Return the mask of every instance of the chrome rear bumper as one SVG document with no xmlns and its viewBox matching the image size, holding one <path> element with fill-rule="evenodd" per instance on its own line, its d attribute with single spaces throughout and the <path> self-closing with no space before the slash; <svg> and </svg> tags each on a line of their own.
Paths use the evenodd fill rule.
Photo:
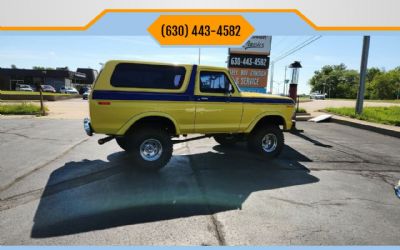
<svg viewBox="0 0 400 250">
<path fill-rule="evenodd" d="M 84 122 L 83 120 L 84 125 L 84 129 L 86 133 L 88 136 L 92 136 L 93 134 L 93 130 L 90 123 L 90 119 L 88 118 L 84 118 Z"/>
</svg>

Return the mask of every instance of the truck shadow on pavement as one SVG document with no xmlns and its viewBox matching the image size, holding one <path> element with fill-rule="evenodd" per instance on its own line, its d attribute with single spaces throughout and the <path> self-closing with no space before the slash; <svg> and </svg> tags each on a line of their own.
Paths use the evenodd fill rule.
<svg viewBox="0 0 400 250">
<path fill-rule="evenodd" d="M 114 153 L 108 156 L 108 161 L 98 160 L 85 160 L 78 162 L 68 162 L 53 172 L 50 176 L 35 214 L 31 237 L 36 238 L 54 237 L 110 228 L 119 226 L 181 218 L 200 215 L 210 215 L 220 212 L 241 209 L 243 204 L 251 193 L 258 191 L 268 190 L 318 182 L 319 179 L 309 174 L 308 169 L 302 165 L 299 161 L 308 161 L 308 158 L 287 145 L 280 159 L 267 162 L 256 157 L 240 147 L 226 149 L 220 146 L 215 146 L 212 151 L 183 155 L 174 155 L 170 163 L 161 171 L 157 173 L 150 173 L 137 170 L 130 166 L 129 157 L 123 152 Z"/>
</svg>

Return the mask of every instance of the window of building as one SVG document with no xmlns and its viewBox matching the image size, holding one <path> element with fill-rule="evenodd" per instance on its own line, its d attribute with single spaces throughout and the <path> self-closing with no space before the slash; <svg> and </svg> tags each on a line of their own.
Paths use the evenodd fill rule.
<svg viewBox="0 0 400 250">
<path fill-rule="evenodd" d="M 184 67 L 173 66 L 159 65 L 136 64 L 132 63 L 119 63 L 116 67 L 112 75 L 111 80 L 111 85 L 117 87 L 147 88 L 172 89 L 179 89 L 182 85 L 185 77 L 186 71 Z"/>
</svg>

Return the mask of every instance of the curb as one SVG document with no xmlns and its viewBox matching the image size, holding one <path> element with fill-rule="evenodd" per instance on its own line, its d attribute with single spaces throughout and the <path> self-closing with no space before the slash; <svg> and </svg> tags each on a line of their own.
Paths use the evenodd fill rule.
<svg viewBox="0 0 400 250">
<path fill-rule="evenodd" d="M 384 128 L 378 127 L 371 125 L 363 124 L 346 120 L 339 119 L 331 116 L 330 121 L 343 125 L 350 126 L 356 128 L 367 130 L 381 134 L 398 138 L 400 138 L 400 132 Z"/>
<path fill-rule="evenodd" d="M 305 116 L 303 117 L 296 117 L 296 119 L 294 120 L 299 121 L 307 121 L 312 118 L 314 117 L 309 116 Z"/>
</svg>

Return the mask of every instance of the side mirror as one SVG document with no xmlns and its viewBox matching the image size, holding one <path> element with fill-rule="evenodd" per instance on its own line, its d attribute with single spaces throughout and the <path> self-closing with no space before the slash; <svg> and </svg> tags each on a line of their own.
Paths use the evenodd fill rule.
<svg viewBox="0 0 400 250">
<path fill-rule="evenodd" d="M 233 91 L 233 88 L 231 84 L 227 84 L 226 88 L 225 89 L 225 94 L 229 95 L 230 97 Z"/>
</svg>

